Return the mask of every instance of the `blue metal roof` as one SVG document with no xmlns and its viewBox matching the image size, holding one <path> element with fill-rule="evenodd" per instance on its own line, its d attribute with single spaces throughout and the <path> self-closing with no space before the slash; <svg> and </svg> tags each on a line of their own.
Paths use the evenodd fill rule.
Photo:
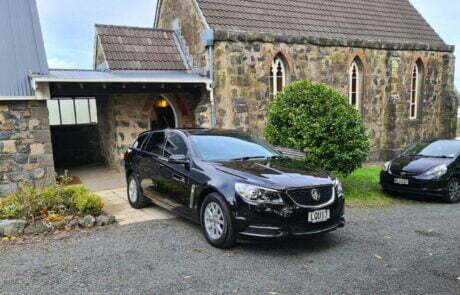
<svg viewBox="0 0 460 295">
<path fill-rule="evenodd" d="M 34 0 L 0 0 L 0 7 L 0 97 L 7 97 L 11 96 L 15 97 L 34 96 L 35 94 L 31 86 L 29 76 L 31 73 L 48 75 L 48 65 L 41 30 L 37 6 Z"/>
</svg>

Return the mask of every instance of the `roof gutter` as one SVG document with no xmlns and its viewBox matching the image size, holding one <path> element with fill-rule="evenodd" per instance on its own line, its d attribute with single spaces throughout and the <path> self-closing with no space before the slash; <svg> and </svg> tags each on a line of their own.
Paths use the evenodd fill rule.
<svg viewBox="0 0 460 295">
<path fill-rule="evenodd" d="M 35 86 L 39 83 L 102 83 L 170 83 L 193 84 L 208 84 L 211 82 L 206 79 L 191 79 L 185 81 L 181 79 L 167 79 L 145 78 L 62 78 L 50 76 L 42 76 L 38 77 L 32 77 L 32 82 Z"/>
</svg>

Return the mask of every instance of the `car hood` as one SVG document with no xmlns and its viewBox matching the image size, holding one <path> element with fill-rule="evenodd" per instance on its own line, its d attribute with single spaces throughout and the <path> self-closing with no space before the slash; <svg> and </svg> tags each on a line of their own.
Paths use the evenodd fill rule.
<svg viewBox="0 0 460 295">
<path fill-rule="evenodd" d="M 398 173 L 403 172 L 413 174 L 420 174 L 426 172 L 431 169 L 439 165 L 444 164 L 448 165 L 454 160 L 449 158 L 439 158 L 416 156 L 402 156 L 392 161 L 391 166 L 391 172 Z"/>
<path fill-rule="evenodd" d="M 230 161 L 216 163 L 216 168 L 220 171 L 244 178 L 249 181 L 252 181 L 260 185 L 269 185 L 275 188 L 293 188 L 314 186 L 331 185 L 332 181 L 329 174 L 319 169 L 309 168 L 303 160 L 286 159 L 281 159 L 257 161 L 253 160 L 245 161 Z"/>
</svg>

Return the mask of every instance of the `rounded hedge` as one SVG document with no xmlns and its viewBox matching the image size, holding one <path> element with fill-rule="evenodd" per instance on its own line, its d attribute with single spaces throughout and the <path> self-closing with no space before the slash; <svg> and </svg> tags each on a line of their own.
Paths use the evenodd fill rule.
<svg viewBox="0 0 460 295">
<path fill-rule="evenodd" d="M 337 91 L 324 84 L 307 81 L 298 81 L 287 86 L 283 92 L 279 93 L 273 102 L 269 105 L 268 122 L 265 132 L 267 140 L 275 145 L 301 150 L 306 153 L 306 159 L 309 163 L 330 171 L 348 174 L 360 167 L 362 163 L 366 160 L 370 150 L 370 145 L 364 124 L 358 111 L 348 103 L 348 99 Z"/>
</svg>

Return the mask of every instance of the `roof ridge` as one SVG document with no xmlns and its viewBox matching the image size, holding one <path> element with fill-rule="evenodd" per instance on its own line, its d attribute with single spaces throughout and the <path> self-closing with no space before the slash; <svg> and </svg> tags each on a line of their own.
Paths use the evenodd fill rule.
<svg viewBox="0 0 460 295">
<path fill-rule="evenodd" d="M 146 27 L 134 26 L 120 25 L 102 24 L 95 24 L 96 29 L 97 28 L 99 27 L 106 28 L 120 28 L 131 29 L 142 30 L 157 31 L 174 32 L 174 30 L 166 29 L 160 29 L 152 27 Z"/>
</svg>

